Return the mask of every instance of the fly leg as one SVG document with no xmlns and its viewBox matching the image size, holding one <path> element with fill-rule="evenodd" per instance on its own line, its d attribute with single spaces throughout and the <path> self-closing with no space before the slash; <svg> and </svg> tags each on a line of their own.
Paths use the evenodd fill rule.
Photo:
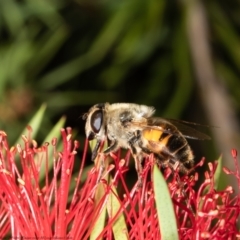
<svg viewBox="0 0 240 240">
<path fill-rule="evenodd" d="M 193 170 L 192 166 L 193 164 L 193 159 L 186 162 L 184 163 L 189 165 L 186 167 L 183 162 L 180 162 L 180 160 L 176 158 L 172 157 L 168 160 L 168 167 L 173 171 L 171 172 L 177 171 L 184 174 L 185 175 L 189 175 Z M 185 199 L 189 199 L 189 198 L 186 191 L 184 187 L 184 183 L 181 179 L 179 174 L 176 175 L 176 180 L 178 187 L 181 191 L 180 191 L 184 199 L 186 205 L 189 210 L 195 215 L 194 211 L 192 207 L 188 201 Z M 191 167 L 190 170 L 188 167 Z"/>
<path fill-rule="evenodd" d="M 109 153 L 113 152 L 118 149 L 118 143 L 115 139 L 114 141 L 111 141 L 110 145 L 101 153 L 99 153 L 99 175 L 97 181 L 98 184 L 101 179 L 105 170 L 105 156 Z M 100 144 L 101 141 L 98 141 L 93 151 L 92 158 L 93 162 L 97 156 L 97 154 Z"/>
<path fill-rule="evenodd" d="M 106 154 L 116 151 L 118 148 L 118 142 L 116 140 L 112 140 L 110 144 L 103 152 L 105 154 Z"/>
<path fill-rule="evenodd" d="M 137 188 L 141 188 L 143 184 L 142 169 L 143 171 L 142 162 L 142 158 L 136 155 L 134 157 L 133 155 L 135 162 L 135 166 L 138 176 Z"/>
<path fill-rule="evenodd" d="M 135 168 L 137 172 L 138 176 L 138 179 L 137 188 L 141 188 L 143 184 L 142 173 L 143 168 L 142 166 L 142 162 L 143 158 L 139 152 L 140 151 L 137 151 L 138 146 L 138 142 L 141 136 L 140 133 L 139 129 L 129 141 L 129 146 L 135 162 Z"/>
</svg>

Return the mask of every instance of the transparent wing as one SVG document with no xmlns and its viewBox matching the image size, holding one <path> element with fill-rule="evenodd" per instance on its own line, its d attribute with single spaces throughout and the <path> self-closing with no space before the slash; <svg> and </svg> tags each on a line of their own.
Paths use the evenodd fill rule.
<svg viewBox="0 0 240 240">
<path fill-rule="evenodd" d="M 189 125 L 194 126 L 202 126 L 204 125 L 179 120 L 171 119 L 166 119 L 158 117 L 152 117 L 154 118 L 149 118 L 144 121 L 132 121 L 131 124 L 139 126 L 143 128 L 150 128 L 159 130 L 165 133 L 171 134 L 174 135 L 178 135 L 182 134 L 184 137 L 192 139 L 201 140 L 210 140 L 211 138 L 207 135 L 189 126 Z"/>
<path fill-rule="evenodd" d="M 211 138 L 207 135 L 206 134 L 199 131 L 192 127 L 191 126 L 200 126 L 208 127 L 210 126 L 203 125 L 196 123 L 194 123 L 183 121 L 171 119 L 168 120 L 168 121 L 177 127 L 178 130 L 187 138 L 202 140 L 210 140 Z M 192 125 L 190 126 L 188 125 Z"/>
</svg>

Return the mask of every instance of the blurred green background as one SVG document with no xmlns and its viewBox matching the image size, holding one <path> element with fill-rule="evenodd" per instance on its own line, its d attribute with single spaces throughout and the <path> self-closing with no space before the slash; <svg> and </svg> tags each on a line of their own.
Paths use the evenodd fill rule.
<svg viewBox="0 0 240 240">
<path fill-rule="evenodd" d="M 226 1 L 213 0 L 209 1 L 187 0 L 183 1 L 135 0 L 27 0 L 0 0 L 0 128 L 6 131 L 10 142 L 14 143 L 29 120 L 44 102 L 48 105 L 39 137 L 41 141 L 63 114 L 67 117 L 67 125 L 77 130 L 80 142 L 84 142 L 84 123 L 81 119 L 81 115 L 86 112 L 91 105 L 101 102 L 132 102 L 155 106 L 157 110 L 156 115 L 216 126 L 202 131 L 212 136 L 212 141 L 204 142 L 191 142 L 197 160 L 206 155 L 208 160 L 215 160 L 222 152 L 224 164 L 231 168 L 233 163 L 230 154 L 231 147 L 239 149 L 240 75 L 240 2 L 232 0 Z"/>
</svg>

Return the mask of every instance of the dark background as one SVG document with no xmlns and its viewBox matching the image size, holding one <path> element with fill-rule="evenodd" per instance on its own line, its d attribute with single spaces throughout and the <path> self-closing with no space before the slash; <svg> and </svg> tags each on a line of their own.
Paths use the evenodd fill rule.
<svg viewBox="0 0 240 240">
<path fill-rule="evenodd" d="M 195 141 L 190 142 L 196 156 L 196 162 L 204 155 L 211 162 L 223 154 L 224 164 L 231 168 L 233 163 L 230 153 L 231 148 L 239 149 L 240 67 L 240 3 L 234 0 L 224 1 L 215 0 L 199 1 L 173 1 L 101 0 L 33 0 L 0 0 L 0 128 L 7 132 L 10 143 L 14 143 L 30 119 L 43 103 L 47 103 L 47 110 L 37 139 L 40 143 L 62 115 L 67 117 L 66 126 L 72 126 L 78 133 L 77 137 L 80 142 L 84 142 L 84 123 L 80 117 L 94 104 L 101 102 L 130 102 L 155 106 L 157 116 L 180 119 L 215 126 L 200 130 L 212 136 L 212 141 L 203 142 Z"/>
</svg>

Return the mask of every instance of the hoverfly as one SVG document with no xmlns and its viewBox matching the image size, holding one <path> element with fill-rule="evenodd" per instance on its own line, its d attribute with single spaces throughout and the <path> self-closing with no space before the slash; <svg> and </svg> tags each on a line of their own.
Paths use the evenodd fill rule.
<svg viewBox="0 0 240 240">
<path fill-rule="evenodd" d="M 161 166 L 173 168 L 174 170 L 177 163 L 180 172 L 187 174 L 194 164 L 194 157 L 191 149 L 186 139 L 187 138 L 202 140 L 210 139 L 208 136 L 186 125 L 191 123 L 175 120 L 169 120 L 157 117 L 152 117 L 155 111 L 154 107 L 129 103 L 116 103 L 112 104 L 106 103 L 101 103 L 95 105 L 89 109 L 88 113 L 84 114 L 84 120 L 86 120 L 85 130 L 87 138 L 90 140 L 96 139 L 97 142 L 92 154 L 92 160 L 96 158 L 101 142 L 107 140 L 111 143 L 109 145 L 102 153 L 107 154 L 114 152 L 120 148 L 130 149 L 135 161 L 135 165 L 138 175 L 139 180 L 141 183 L 142 159 L 152 153 Z"/>
</svg>

